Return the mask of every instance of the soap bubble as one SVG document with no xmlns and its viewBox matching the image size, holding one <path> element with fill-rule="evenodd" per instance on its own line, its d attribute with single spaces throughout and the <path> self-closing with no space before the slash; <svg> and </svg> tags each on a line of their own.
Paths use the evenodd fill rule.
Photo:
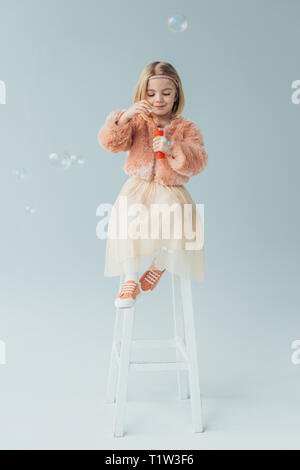
<svg viewBox="0 0 300 470">
<path fill-rule="evenodd" d="M 29 205 L 28 204 L 25 208 L 26 213 L 30 214 L 34 214 L 36 211 L 37 210 L 33 207 Z"/>
<path fill-rule="evenodd" d="M 48 158 L 49 163 L 53 166 L 56 167 L 64 169 L 68 169 L 71 165 L 71 163 L 72 163 L 70 158 L 68 152 L 64 152 L 63 155 L 61 155 L 57 153 L 51 153 Z"/>
<path fill-rule="evenodd" d="M 21 180 L 23 180 L 27 178 L 27 170 L 24 168 L 20 169 L 16 169 L 12 170 L 12 175 L 18 179 Z"/>
<path fill-rule="evenodd" d="M 187 26 L 187 20 L 185 16 L 181 14 L 179 14 L 169 17 L 168 22 L 168 26 L 171 32 L 182 32 L 186 30 Z"/>
<path fill-rule="evenodd" d="M 58 166 L 60 161 L 60 159 L 57 153 L 51 153 L 48 158 L 49 163 L 54 166 Z"/>
<path fill-rule="evenodd" d="M 54 166 L 65 169 L 69 169 L 72 166 L 81 166 L 85 163 L 85 159 L 80 155 L 72 154 L 68 151 L 63 151 L 62 155 L 55 153 L 51 153 L 48 158 L 48 159 L 52 166 Z"/>
<path fill-rule="evenodd" d="M 84 165 L 85 161 L 85 158 L 81 155 L 71 155 L 70 158 L 72 161 L 72 165 L 76 165 L 76 164 L 81 166 Z"/>
<path fill-rule="evenodd" d="M 84 157 L 80 156 L 79 156 L 77 161 L 78 165 L 82 166 L 83 165 L 84 165 L 86 160 L 85 159 Z"/>
<path fill-rule="evenodd" d="M 71 167 L 72 161 L 66 153 L 65 156 L 63 156 L 60 162 L 61 165 L 63 169 L 67 169 Z"/>
<path fill-rule="evenodd" d="M 73 154 L 73 155 L 70 156 L 70 157 L 72 164 L 73 165 L 77 165 L 81 166 L 85 163 L 85 159 L 82 155 L 78 155 L 78 156 Z"/>
</svg>

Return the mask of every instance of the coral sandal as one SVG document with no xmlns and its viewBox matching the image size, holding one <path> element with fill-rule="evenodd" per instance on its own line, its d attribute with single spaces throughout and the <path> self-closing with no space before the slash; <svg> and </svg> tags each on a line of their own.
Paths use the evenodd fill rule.
<svg viewBox="0 0 300 470">
<path fill-rule="evenodd" d="M 129 308 L 133 306 L 136 300 L 136 296 L 140 293 L 140 289 L 138 283 L 133 280 L 128 280 L 123 283 L 120 292 L 118 296 L 115 300 L 115 306 L 118 308 Z"/>
<path fill-rule="evenodd" d="M 161 270 L 157 269 L 155 269 L 152 264 L 149 269 L 145 271 L 145 273 L 141 276 L 139 280 L 141 289 L 141 292 L 144 294 L 150 293 L 157 285 L 161 277 L 166 270 L 166 269 Z"/>
</svg>

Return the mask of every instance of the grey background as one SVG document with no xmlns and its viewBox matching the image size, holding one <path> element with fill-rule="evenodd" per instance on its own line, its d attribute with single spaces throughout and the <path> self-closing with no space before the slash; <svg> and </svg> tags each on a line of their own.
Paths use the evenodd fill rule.
<svg viewBox="0 0 300 470">
<path fill-rule="evenodd" d="M 6 342 L 7 363 L 0 366 L 0 446 L 4 449 L 176 449 L 299 448 L 300 388 L 300 365 L 291 364 L 291 343 L 300 336 L 299 305 L 299 106 L 291 103 L 291 82 L 299 78 L 299 1 L 272 0 L 142 1 L 0 0 L 0 79 L 6 82 L 8 103 L 0 106 L 1 204 L 1 304 L 0 339 Z M 206 279 L 203 284 L 193 284 L 193 289 L 205 434 L 193 434 L 189 402 L 177 402 L 176 374 L 172 372 L 131 373 L 126 414 L 126 439 L 112 438 L 113 406 L 104 404 L 115 310 L 113 305 L 120 279 L 103 277 L 105 242 L 96 238 L 96 209 L 101 202 L 113 203 L 128 176 L 121 170 L 127 154 L 110 154 L 98 145 L 97 134 L 110 110 L 129 108 L 140 72 L 146 64 L 156 60 L 172 62 L 182 79 L 186 101 L 183 116 L 194 121 L 202 131 L 209 159 L 207 168 L 185 185 L 195 201 L 205 205 Z M 135 336 L 166 338 L 172 335 L 172 311 L 169 303 L 171 282 L 167 274 L 152 297 L 136 313 Z M 86 155 L 86 166 L 59 172 L 48 164 L 48 154 L 65 150 Z M 167 19 L 178 12 L 187 15 L 188 29 L 175 35 L 167 27 Z M 10 176 L 13 168 L 27 168 L 28 178 L 21 182 Z M 25 214 L 27 203 L 36 208 L 36 214 Z"/>
</svg>

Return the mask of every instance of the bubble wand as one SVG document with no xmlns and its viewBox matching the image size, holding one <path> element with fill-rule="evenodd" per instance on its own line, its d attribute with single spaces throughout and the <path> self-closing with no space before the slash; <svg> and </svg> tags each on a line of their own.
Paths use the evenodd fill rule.
<svg viewBox="0 0 300 470">
<path fill-rule="evenodd" d="M 159 129 L 156 124 L 154 120 L 151 112 L 150 111 L 149 115 L 152 120 L 154 125 L 156 129 L 155 130 L 155 136 L 162 136 L 164 135 L 164 131 L 163 129 Z M 165 153 L 158 151 L 159 152 L 155 152 L 155 158 L 158 159 L 162 159 L 166 158 Z"/>
</svg>

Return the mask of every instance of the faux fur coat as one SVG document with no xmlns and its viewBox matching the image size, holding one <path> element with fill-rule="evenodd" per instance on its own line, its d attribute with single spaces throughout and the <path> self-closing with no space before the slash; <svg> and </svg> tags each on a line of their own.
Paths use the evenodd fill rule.
<svg viewBox="0 0 300 470">
<path fill-rule="evenodd" d="M 141 115 L 137 114 L 124 124 L 120 125 L 118 121 L 122 115 L 127 110 L 117 110 L 111 112 L 107 117 L 105 122 L 98 134 L 98 140 L 101 146 L 113 153 L 117 153 L 121 151 L 127 152 L 127 157 L 123 169 L 126 174 L 131 175 L 137 175 L 146 180 L 153 180 L 168 186 L 184 184 L 193 176 L 201 172 L 207 164 L 207 156 L 204 145 L 202 134 L 198 127 L 191 121 L 185 118 L 181 117 L 172 120 L 171 123 L 164 128 L 164 135 L 167 139 L 172 141 L 172 154 L 166 154 L 166 159 L 155 159 L 155 153 L 152 147 L 155 129 L 154 124 L 143 119 Z"/>
</svg>

